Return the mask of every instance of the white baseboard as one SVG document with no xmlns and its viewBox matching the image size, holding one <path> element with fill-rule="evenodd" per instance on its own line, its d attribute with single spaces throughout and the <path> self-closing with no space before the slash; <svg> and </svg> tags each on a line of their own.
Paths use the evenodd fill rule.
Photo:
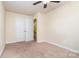
<svg viewBox="0 0 79 59">
<path fill-rule="evenodd" d="M 22 40 L 16 41 L 18 40 L 11 41 L 7 41 L 6 44 L 15 43 L 25 41 L 31 41 L 35 39 L 30 39 L 32 40 Z"/>
<path fill-rule="evenodd" d="M 37 43 L 45 42 L 43 41 L 41 41 L 37 40 Z"/>
<path fill-rule="evenodd" d="M 1 56 L 5 48 L 5 46 L 3 46 L 0 52 L 0 56 Z"/>
<path fill-rule="evenodd" d="M 52 44 L 61 48 L 63 48 L 75 53 L 78 53 L 79 55 L 79 51 L 72 49 L 62 45 L 51 42 L 45 41 L 36 41 L 39 43 L 44 42 L 48 42 L 46 43 Z"/>
<path fill-rule="evenodd" d="M 21 42 L 27 42 L 32 41 L 34 40 L 29 40 L 27 41 L 18 41 L 6 42 L 6 44 L 16 43 Z"/>
</svg>

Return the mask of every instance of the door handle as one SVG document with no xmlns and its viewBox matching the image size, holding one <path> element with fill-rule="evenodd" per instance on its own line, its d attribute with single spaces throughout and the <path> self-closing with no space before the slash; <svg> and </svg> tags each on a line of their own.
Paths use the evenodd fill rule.
<svg viewBox="0 0 79 59">
<path fill-rule="evenodd" d="M 28 32 L 26 30 L 23 32 Z"/>
</svg>

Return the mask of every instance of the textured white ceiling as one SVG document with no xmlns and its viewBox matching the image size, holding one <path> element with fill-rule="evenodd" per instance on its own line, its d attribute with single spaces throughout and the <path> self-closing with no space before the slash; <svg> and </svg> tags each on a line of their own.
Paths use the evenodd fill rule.
<svg viewBox="0 0 79 59">
<path fill-rule="evenodd" d="M 63 2 L 59 3 L 55 3 L 51 2 L 46 6 L 48 7 L 44 9 L 43 7 L 43 3 L 37 4 L 38 5 L 33 5 L 33 3 L 37 2 L 35 1 L 6 1 L 4 2 L 3 2 L 6 10 L 9 11 L 15 12 L 23 14 L 33 15 L 39 12 L 44 12 L 45 13 L 51 10 L 52 10 L 57 7 L 63 4 Z"/>
</svg>

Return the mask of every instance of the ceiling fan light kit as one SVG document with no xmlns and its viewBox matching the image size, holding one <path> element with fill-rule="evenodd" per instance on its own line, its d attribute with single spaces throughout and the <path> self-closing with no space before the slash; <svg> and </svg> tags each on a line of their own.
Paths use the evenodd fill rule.
<svg viewBox="0 0 79 59">
<path fill-rule="evenodd" d="M 47 4 L 51 2 L 56 3 L 60 3 L 60 1 L 38 1 L 32 4 L 34 5 L 38 5 L 36 4 L 43 3 L 44 4 L 43 8 L 47 8 Z"/>
</svg>

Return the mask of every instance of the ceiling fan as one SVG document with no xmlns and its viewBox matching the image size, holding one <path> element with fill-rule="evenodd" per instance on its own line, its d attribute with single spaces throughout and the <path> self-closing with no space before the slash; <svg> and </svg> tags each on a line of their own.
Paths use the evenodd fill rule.
<svg viewBox="0 0 79 59">
<path fill-rule="evenodd" d="M 32 4 L 34 5 L 38 5 L 36 4 L 43 3 L 44 4 L 43 8 L 47 8 L 47 4 L 50 2 L 56 3 L 60 3 L 60 1 L 38 1 Z"/>
</svg>

